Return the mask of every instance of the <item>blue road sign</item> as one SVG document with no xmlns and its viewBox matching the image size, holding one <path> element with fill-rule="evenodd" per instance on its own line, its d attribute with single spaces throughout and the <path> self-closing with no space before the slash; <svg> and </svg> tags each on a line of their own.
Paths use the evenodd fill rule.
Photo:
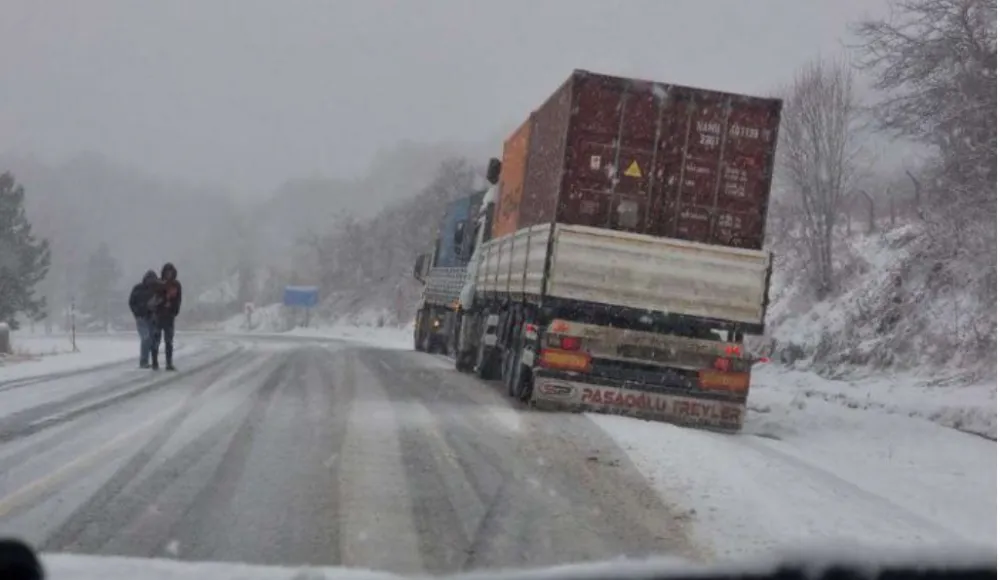
<svg viewBox="0 0 1000 580">
<path fill-rule="evenodd" d="M 318 287 L 312 286 L 287 286 L 284 291 L 283 302 L 284 306 L 303 307 L 315 307 L 318 303 Z"/>
</svg>

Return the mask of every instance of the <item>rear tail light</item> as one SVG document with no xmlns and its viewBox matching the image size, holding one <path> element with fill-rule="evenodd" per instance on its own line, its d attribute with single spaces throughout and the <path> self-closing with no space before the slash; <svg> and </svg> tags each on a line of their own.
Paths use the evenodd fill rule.
<svg viewBox="0 0 1000 580">
<path fill-rule="evenodd" d="M 740 345 L 736 344 L 727 344 L 725 347 L 725 352 L 727 356 L 737 356 L 741 354 L 741 349 Z"/>
<path fill-rule="evenodd" d="M 563 320 L 554 320 L 549 327 L 549 331 L 555 334 L 569 333 L 570 327 L 568 322 Z"/>
<path fill-rule="evenodd" d="M 573 337 L 565 336 L 561 338 L 559 343 L 562 350 L 571 351 L 577 351 L 581 349 L 582 343 L 582 339 L 579 337 Z"/>
<path fill-rule="evenodd" d="M 723 372 L 727 372 L 730 370 L 732 365 L 730 360 L 725 358 L 718 358 L 714 361 L 713 368 L 716 370 Z"/>
</svg>

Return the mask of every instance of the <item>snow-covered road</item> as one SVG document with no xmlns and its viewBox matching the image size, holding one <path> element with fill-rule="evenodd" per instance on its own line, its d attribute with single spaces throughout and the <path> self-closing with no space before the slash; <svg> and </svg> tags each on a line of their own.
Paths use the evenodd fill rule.
<svg viewBox="0 0 1000 580">
<path fill-rule="evenodd" d="M 535 566 L 657 554 L 709 562 L 804 545 L 859 543 L 867 546 L 922 547 L 996 543 L 996 443 L 943 426 L 939 415 L 906 410 L 927 408 L 929 399 L 884 401 L 869 392 L 863 406 L 836 390 L 842 387 L 772 367 L 758 373 L 745 434 L 729 436 L 612 416 L 539 413 L 519 407 L 502 395 L 500 388 L 455 372 L 444 358 L 389 348 L 323 337 L 190 335 L 177 358 L 182 371 L 173 376 L 134 369 L 134 361 L 69 364 L 0 368 L 0 535 L 18 535 L 47 551 L 288 565 L 340 565 L 410 573 Z M 989 429 L 989 409 L 973 413 Z M 78 562 L 63 556 L 52 563 L 70 568 Z"/>
<path fill-rule="evenodd" d="M 126 364 L 9 383 L 0 393 L 0 535 L 19 535 L 43 551 L 292 565 L 345 565 L 409 573 L 554 564 L 656 554 L 702 559 L 683 517 L 652 490 L 611 438 L 585 416 L 529 413 L 516 410 L 494 388 L 457 373 L 436 357 L 315 338 L 204 337 L 178 355 L 179 374 L 156 373 Z"/>
</svg>

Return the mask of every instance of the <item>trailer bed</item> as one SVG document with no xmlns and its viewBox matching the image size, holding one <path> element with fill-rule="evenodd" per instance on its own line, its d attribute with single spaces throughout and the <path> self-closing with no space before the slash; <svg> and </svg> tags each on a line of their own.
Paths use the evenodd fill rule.
<svg viewBox="0 0 1000 580">
<path fill-rule="evenodd" d="M 721 246 L 584 226 L 560 224 L 545 224 L 525 228 L 487 243 L 483 248 L 476 274 L 477 289 L 488 296 L 503 296 L 529 302 L 559 299 L 668 314 L 739 323 L 749 328 L 762 327 L 766 308 L 771 255 L 764 251 Z"/>
</svg>

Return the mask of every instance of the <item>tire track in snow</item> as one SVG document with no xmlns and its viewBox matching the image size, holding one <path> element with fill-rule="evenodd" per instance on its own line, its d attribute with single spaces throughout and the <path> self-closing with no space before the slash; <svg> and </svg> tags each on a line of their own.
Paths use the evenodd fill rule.
<svg viewBox="0 0 1000 580">
<path fill-rule="evenodd" d="M 211 372 L 185 400 L 180 408 L 164 421 L 143 446 L 122 466 L 85 502 L 81 505 L 57 528 L 49 534 L 41 549 L 45 551 L 73 551 L 96 553 L 143 507 L 152 501 L 174 478 L 166 476 L 184 472 L 186 467 L 199 458 L 214 444 L 227 425 L 226 421 L 203 433 L 166 461 L 140 484 L 126 493 L 126 489 L 179 429 L 188 415 L 204 402 L 206 391 L 221 377 L 242 360 L 251 360 L 252 354 L 246 354 Z"/>
</svg>

